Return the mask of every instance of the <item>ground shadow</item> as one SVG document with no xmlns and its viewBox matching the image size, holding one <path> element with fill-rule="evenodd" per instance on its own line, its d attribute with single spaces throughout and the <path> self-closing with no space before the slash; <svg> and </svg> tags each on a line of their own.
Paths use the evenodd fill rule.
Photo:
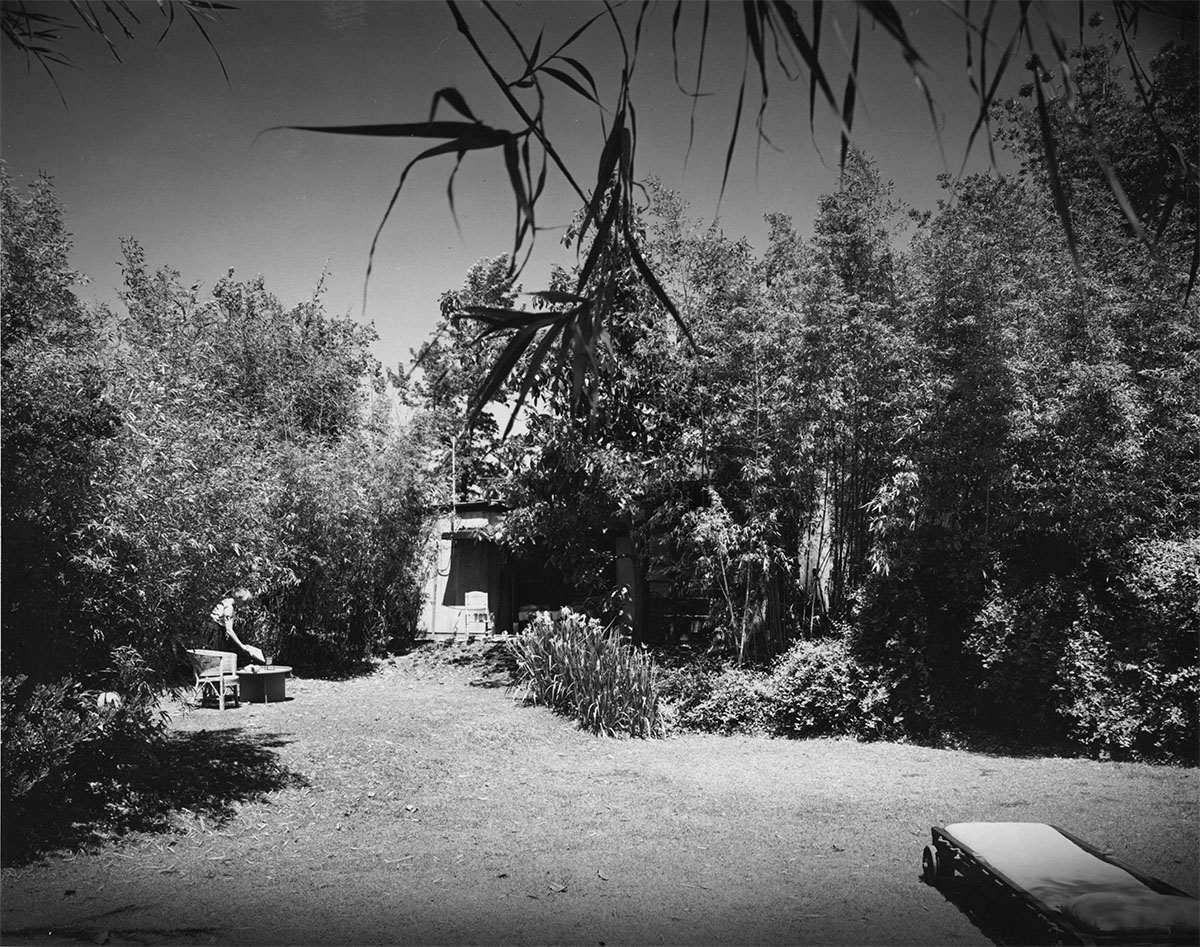
<svg viewBox="0 0 1200 947">
<path fill-rule="evenodd" d="M 447 663 L 474 670 L 478 675 L 467 682 L 472 687 L 511 689 L 516 685 L 518 668 L 516 655 L 506 640 L 492 640 L 473 647 L 464 648 L 456 654 L 452 649 L 448 649 Z"/>
<path fill-rule="evenodd" d="M 299 665 L 295 666 L 293 673 L 306 679 L 330 681 L 346 681 L 373 676 L 378 670 L 378 662 L 370 660 L 365 660 L 343 664 L 319 664 Z"/>
<path fill-rule="evenodd" d="M 18 807 L 6 807 L 0 818 L 3 829 L 3 860 L 5 864 L 27 863 L 56 850 L 85 848 L 134 831 L 169 831 L 173 816 L 185 809 L 218 825 L 232 817 L 237 804 L 259 799 L 271 792 L 308 785 L 307 780 L 283 766 L 275 750 L 287 742 L 279 734 L 245 733 L 240 727 L 216 731 L 172 732 L 135 762 L 117 769 L 117 777 L 100 784 L 89 782 L 83 773 L 79 788 L 69 794 L 65 804 L 40 804 L 36 798 Z"/>
<path fill-rule="evenodd" d="M 975 884 L 961 877 L 941 880 L 936 887 L 945 900 L 955 907 L 988 939 L 1001 947 L 1043 947 L 1061 942 L 1048 925 L 1018 898 L 998 889 L 990 890 L 985 885 Z"/>
<path fill-rule="evenodd" d="M 404 651 L 398 651 L 386 659 L 386 664 L 427 670 L 448 667 L 453 667 L 477 672 L 479 676 L 467 681 L 471 687 L 511 688 L 517 679 L 517 658 L 511 645 L 513 640 L 511 636 L 501 634 L 493 637 L 470 640 L 449 640 L 436 642 L 425 638 Z"/>
<path fill-rule="evenodd" d="M 398 658 L 414 659 L 424 666 L 444 664 L 478 668 L 483 675 L 490 677 L 511 676 L 516 668 L 515 658 L 508 644 L 509 638 L 501 637 L 488 640 L 436 642 L 427 638 L 392 644 L 394 649 L 387 657 L 334 665 L 294 665 L 294 674 L 306 679 L 328 681 L 346 681 L 374 676 L 385 664 L 395 664 Z M 485 686 L 509 686 L 507 680 L 503 684 L 490 682 Z"/>
</svg>

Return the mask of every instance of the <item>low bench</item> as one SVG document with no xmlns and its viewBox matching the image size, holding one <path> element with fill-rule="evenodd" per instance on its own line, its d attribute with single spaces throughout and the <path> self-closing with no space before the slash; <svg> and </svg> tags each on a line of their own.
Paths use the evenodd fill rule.
<svg viewBox="0 0 1200 947">
<path fill-rule="evenodd" d="M 1039 918 L 1058 942 L 1090 944 L 1200 944 L 1200 901 L 1169 884 L 1126 865 L 1059 827 L 1038 823 L 999 823 L 977 822 L 932 827 L 932 844 L 923 851 L 923 879 L 935 887 L 959 875 L 972 885 L 1017 899 Z"/>
</svg>

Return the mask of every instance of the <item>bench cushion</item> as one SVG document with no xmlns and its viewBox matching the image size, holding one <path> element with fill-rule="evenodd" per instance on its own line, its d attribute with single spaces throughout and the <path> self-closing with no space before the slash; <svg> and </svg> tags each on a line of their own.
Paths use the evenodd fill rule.
<svg viewBox="0 0 1200 947">
<path fill-rule="evenodd" d="M 1175 938 L 1187 935 L 1200 936 L 1200 903 L 1197 899 L 1159 894 L 1151 891 L 1135 892 L 1098 892 L 1081 895 L 1069 900 L 1063 907 L 1063 913 L 1084 930 L 1101 935 L 1168 935 Z"/>
</svg>

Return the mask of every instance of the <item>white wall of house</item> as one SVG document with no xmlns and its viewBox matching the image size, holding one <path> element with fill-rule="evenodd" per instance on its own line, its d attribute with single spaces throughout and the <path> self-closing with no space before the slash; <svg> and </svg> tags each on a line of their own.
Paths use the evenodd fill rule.
<svg viewBox="0 0 1200 947">
<path fill-rule="evenodd" d="M 436 519 L 434 538 L 430 545 L 430 568 L 423 594 L 422 610 L 418 630 L 421 637 L 441 637 L 450 635 L 458 623 L 461 610 L 442 605 L 449 573 L 451 554 L 451 540 L 441 538 L 449 529 L 449 516 Z"/>
<path fill-rule="evenodd" d="M 494 529 L 500 523 L 500 515 L 494 511 L 463 514 L 441 515 L 435 520 L 433 540 L 429 544 L 430 567 L 423 594 L 422 611 L 418 626 L 418 636 L 443 639 L 476 635 L 486 630 L 483 618 L 489 610 L 486 588 L 468 591 L 465 606 L 450 606 L 443 604 L 450 574 L 453 541 L 449 535 L 458 531 Z"/>
</svg>

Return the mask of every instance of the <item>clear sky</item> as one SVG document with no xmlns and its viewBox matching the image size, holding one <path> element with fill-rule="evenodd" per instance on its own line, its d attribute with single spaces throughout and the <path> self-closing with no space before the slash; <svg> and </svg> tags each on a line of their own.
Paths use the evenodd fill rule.
<svg viewBox="0 0 1200 947">
<path fill-rule="evenodd" d="M 375 353 L 390 366 L 406 361 L 434 329 L 440 293 L 459 286 L 472 262 L 510 249 L 513 212 L 504 166 L 494 154 L 468 156 L 456 182 L 457 232 L 445 198 L 452 157 L 425 163 L 413 172 L 381 240 L 364 314 L 362 296 L 369 244 L 403 166 L 429 143 L 262 131 L 273 126 L 422 121 L 436 89 L 454 85 L 484 122 L 515 129 L 515 118 L 441 4 L 424 0 L 249 0 L 206 27 L 229 73 L 227 85 L 212 49 L 183 16 L 159 43 L 163 22 L 155 3 L 132 0 L 142 22 L 133 41 L 119 40 L 120 63 L 97 37 L 81 28 L 70 31 L 62 47 L 77 68 L 56 70 L 65 105 L 44 73 L 7 47 L 0 50 L 0 152 L 14 181 L 27 183 L 41 170 L 52 175 L 76 245 L 72 263 L 92 281 L 79 292 L 86 299 L 115 301 L 121 236 L 141 241 L 153 266 L 170 265 L 207 289 L 231 267 L 242 280 L 259 274 L 286 306 L 309 298 L 326 268 L 326 309 L 374 323 L 381 338 Z M 922 97 L 894 45 L 864 20 L 861 90 L 854 132 L 902 201 L 931 209 L 938 197 L 937 173 L 959 170 L 972 118 L 962 26 L 941 3 L 899 2 L 913 42 L 930 63 L 925 75 L 941 110 L 946 167 Z M 634 76 L 639 125 L 638 176 L 655 176 L 683 193 L 696 217 L 714 216 L 745 52 L 740 3 L 715 3 L 706 59 L 695 146 L 684 170 L 690 103 L 674 85 L 670 1 L 653 7 Z M 820 195 L 836 189 L 837 127 L 820 111 L 816 150 L 807 130 L 807 78 L 789 87 L 778 77 L 772 87 L 765 129 L 781 152 L 753 146 L 758 84 L 752 66 L 743 130 L 719 216 L 725 232 L 763 247 L 763 213 L 783 210 L 807 233 Z M 590 184 L 603 137 L 596 109 L 563 88 L 550 101 L 551 127 L 581 183 Z M 498 6 L 528 46 L 544 26 L 543 50 L 557 46 L 601 7 L 584 1 L 502 2 Z M 839 97 L 854 26 L 854 6 L 828 3 L 824 36 Z M 597 23 L 574 49 L 606 91 L 614 86 L 613 28 Z M 542 289 L 551 262 L 569 267 L 575 259 L 553 232 L 542 234 L 524 289 Z M 687 86 L 694 74 L 702 8 L 689 2 L 683 8 L 680 58 Z M 490 51 L 512 67 L 511 48 L 480 5 L 462 5 Z M 577 205 L 564 185 L 552 179 L 540 224 L 566 224 Z M 1079 36 L 1074 2 L 1049 8 L 1073 40 Z M 40 3 L 35 8 L 74 18 L 67 3 Z M 621 7 L 620 18 L 631 32 L 639 3 Z M 977 142 L 970 167 L 987 166 L 987 151 Z M 1015 5 L 1004 1 L 999 15 L 1015 23 Z M 1008 89 L 1024 80 L 1020 56 Z"/>
</svg>

